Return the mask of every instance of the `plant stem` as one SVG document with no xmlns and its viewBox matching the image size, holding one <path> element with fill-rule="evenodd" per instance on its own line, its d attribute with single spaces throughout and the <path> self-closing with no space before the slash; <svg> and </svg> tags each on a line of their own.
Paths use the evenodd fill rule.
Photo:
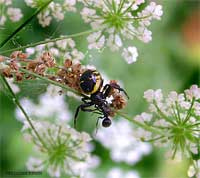
<svg viewBox="0 0 200 178">
<path fill-rule="evenodd" d="M 20 103 L 17 97 L 13 91 L 9 84 L 3 75 L 1 75 L 3 81 L 7 87 L 7 88 L 9 91 L 13 99 L 13 100 L 22 112 L 24 115 L 30 126 L 38 138 L 41 143 L 44 147 L 45 148 L 47 149 L 47 147 L 45 143 L 35 128 L 32 122 L 31 121 L 31 120 L 26 112 Z"/>
<path fill-rule="evenodd" d="M 0 54 L 4 54 L 4 53 L 16 51 L 26 49 L 24 48 L 34 47 L 38 45 L 44 44 L 52 42 L 56 42 L 56 41 L 70 38 L 77 37 L 84 35 L 89 34 L 93 32 L 97 31 L 100 29 L 96 30 L 97 29 L 93 30 L 89 30 L 81 32 L 74 34 L 64 36 L 52 39 L 41 41 L 34 43 L 23 46 L 20 47 L 7 50 L 1 51 Z"/>
<path fill-rule="evenodd" d="M 137 121 L 132 118 L 131 118 L 127 115 L 121 112 L 117 111 L 117 114 L 122 117 L 132 122 L 136 125 L 143 128 L 143 129 L 147 130 L 151 132 L 153 132 L 160 135 L 163 135 L 163 133 L 157 129 L 155 129 L 149 126 L 144 124 Z"/>
<path fill-rule="evenodd" d="M 40 75 L 25 69 L 22 68 L 18 69 L 22 72 L 27 73 L 25 74 L 29 74 L 37 78 L 39 78 L 47 82 L 60 87 L 67 90 L 72 92 L 80 96 L 81 96 L 81 94 L 75 90 L 74 90 L 69 87 L 65 85 L 49 79 Z"/>
<path fill-rule="evenodd" d="M 1 48 L 10 40 L 22 29 L 36 16 L 54 0 L 50 0 L 48 1 L 42 6 L 34 12 L 34 14 L 30 17 L 22 24 L 11 34 L 0 44 L 0 48 Z"/>
<path fill-rule="evenodd" d="M 188 110 L 187 115 L 184 120 L 183 123 L 184 124 L 190 119 L 192 108 L 194 104 L 195 100 L 195 98 L 192 98 L 192 102 L 190 108 Z"/>
<path fill-rule="evenodd" d="M 156 102 L 154 101 L 153 103 L 156 108 L 158 111 L 158 112 L 160 115 L 162 117 L 167 121 L 171 123 L 173 125 L 177 125 L 175 123 L 164 114 L 158 106 Z"/>
</svg>

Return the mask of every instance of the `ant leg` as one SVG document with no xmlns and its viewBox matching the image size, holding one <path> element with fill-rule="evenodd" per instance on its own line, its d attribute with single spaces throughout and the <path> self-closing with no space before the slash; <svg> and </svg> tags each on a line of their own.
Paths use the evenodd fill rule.
<svg viewBox="0 0 200 178">
<path fill-rule="evenodd" d="M 105 118 L 103 117 L 99 117 L 96 122 L 96 126 L 95 137 L 97 134 L 98 130 L 99 120 Z"/>
<path fill-rule="evenodd" d="M 81 104 L 81 105 L 77 107 L 74 118 L 74 126 L 76 129 L 76 125 L 77 117 L 80 111 L 80 109 L 83 111 L 93 112 L 92 111 L 91 109 L 86 109 L 86 108 L 91 106 L 94 104 L 90 103 L 83 103 L 85 104 Z"/>
<path fill-rule="evenodd" d="M 98 118 L 96 122 L 96 124 L 95 135 L 96 137 L 98 131 L 98 127 L 99 119 L 101 118 Z"/>
<path fill-rule="evenodd" d="M 113 83 L 111 84 L 106 84 L 103 89 L 104 93 L 104 97 L 107 97 L 109 94 L 112 88 L 119 90 L 119 93 L 121 91 L 125 94 L 128 99 L 129 99 L 129 97 L 125 90 L 118 85 L 118 84 Z"/>
</svg>

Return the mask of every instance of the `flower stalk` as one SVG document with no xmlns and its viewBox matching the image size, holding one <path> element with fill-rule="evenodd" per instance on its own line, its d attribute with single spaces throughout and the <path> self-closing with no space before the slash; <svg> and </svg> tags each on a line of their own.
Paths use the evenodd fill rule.
<svg viewBox="0 0 200 178">
<path fill-rule="evenodd" d="M 33 19 L 44 9 L 54 0 L 48 0 L 47 2 L 35 11 L 35 13 L 32 13 L 34 14 L 30 17 L 22 24 L 11 34 L 3 41 L 2 42 L 1 44 L 0 42 L 0 48 L 1 48 L 9 41 L 20 31 Z"/>
<path fill-rule="evenodd" d="M 23 50 L 27 48 L 34 47 L 40 45 L 49 43 L 58 41 L 71 38 L 77 37 L 89 34 L 93 32 L 98 31 L 96 30 L 92 29 L 94 30 L 87 30 L 82 32 L 69 35 L 63 36 L 57 38 L 51 39 L 46 40 L 37 42 L 36 43 L 32 43 L 27 45 L 15 48 L 7 50 L 1 51 L 0 54 L 8 53 L 10 52 Z"/>
<path fill-rule="evenodd" d="M 47 149 L 45 142 L 43 140 L 35 128 L 32 122 L 31 121 L 31 120 L 26 112 L 22 106 L 20 102 L 15 94 L 7 81 L 3 75 L 1 75 L 1 77 L 3 81 L 11 95 L 13 99 L 13 100 L 15 103 L 17 105 L 24 115 L 30 126 L 37 137 L 39 141 L 40 141 L 43 146 L 43 147 Z"/>
</svg>

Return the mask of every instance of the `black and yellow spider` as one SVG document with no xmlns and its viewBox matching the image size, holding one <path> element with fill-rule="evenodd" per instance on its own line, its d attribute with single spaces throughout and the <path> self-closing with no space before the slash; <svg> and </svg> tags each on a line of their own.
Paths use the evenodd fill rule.
<svg viewBox="0 0 200 178">
<path fill-rule="evenodd" d="M 97 119 L 103 119 L 102 124 L 103 127 L 108 127 L 111 125 L 111 121 L 109 117 L 110 112 L 111 114 L 111 109 L 106 99 L 109 95 L 111 89 L 116 89 L 120 91 L 123 91 L 127 97 L 128 99 L 128 96 L 124 89 L 122 89 L 119 85 L 114 83 L 103 86 L 103 80 L 100 74 L 100 73 L 95 70 L 86 70 L 80 77 L 80 87 L 82 91 L 82 93 L 87 95 L 82 98 L 83 104 L 82 104 L 77 107 L 74 119 L 74 125 L 76 128 L 76 123 L 78 114 L 80 110 L 88 112 L 92 112 L 102 115 Z M 94 108 L 88 108 L 92 106 L 94 106 Z"/>
</svg>

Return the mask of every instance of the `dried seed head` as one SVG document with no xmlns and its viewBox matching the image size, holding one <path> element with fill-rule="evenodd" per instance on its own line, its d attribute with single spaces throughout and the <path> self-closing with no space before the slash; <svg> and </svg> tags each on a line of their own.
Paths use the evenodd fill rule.
<svg viewBox="0 0 200 178">
<path fill-rule="evenodd" d="M 109 96 L 112 96 L 113 98 L 112 102 L 111 100 L 111 104 L 110 106 L 116 110 L 120 110 L 124 108 L 125 107 L 127 102 L 124 96 L 120 93 L 119 94 L 119 90 L 112 88 L 109 94 Z M 110 84 L 113 84 L 118 85 L 116 80 L 110 80 Z"/>
<path fill-rule="evenodd" d="M 19 65 L 15 60 L 12 60 L 9 64 L 10 68 L 13 70 L 18 70 L 19 68 L 18 64 Z"/>
<path fill-rule="evenodd" d="M 27 64 L 26 69 L 31 71 L 35 71 L 36 66 L 38 65 L 38 61 L 32 61 L 28 63 Z"/>
<path fill-rule="evenodd" d="M 117 110 L 119 110 L 123 109 L 126 105 L 126 101 L 124 97 L 119 93 L 114 95 L 114 99 L 112 100 L 111 107 L 112 107 Z"/>
<path fill-rule="evenodd" d="M 11 68 L 9 67 L 7 67 L 3 69 L 2 68 L 1 72 L 4 76 L 9 78 L 13 77 L 13 76 L 11 72 Z"/>
<path fill-rule="evenodd" d="M 16 75 L 16 81 L 22 81 L 23 77 L 23 74 L 19 72 L 18 72 L 14 75 Z"/>
<path fill-rule="evenodd" d="M 18 58 L 23 59 L 21 60 L 26 59 L 27 59 L 28 55 L 29 54 L 23 53 L 22 52 L 18 54 Z"/>
<path fill-rule="evenodd" d="M 0 56 L 0 62 L 4 62 L 5 58 L 2 56 Z"/>
<path fill-rule="evenodd" d="M 34 71 L 36 73 L 40 75 L 44 75 L 44 73 L 46 69 L 46 65 L 44 64 L 41 64 L 37 65 Z"/>
<path fill-rule="evenodd" d="M 17 59 L 19 53 L 21 53 L 21 51 L 15 51 L 11 53 L 10 58 L 13 59 Z"/>
<path fill-rule="evenodd" d="M 57 74 L 61 79 L 63 83 L 67 84 L 70 87 L 80 92 L 81 92 L 81 90 L 79 86 L 79 83 L 80 77 L 83 71 L 83 69 L 80 63 L 72 63 L 74 62 L 69 59 L 66 59 L 64 63 L 64 65 L 65 69 L 60 69 Z"/>
<path fill-rule="evenodd" d="M 72 61 L 70 59 L 66 59 L 64 62 L 64 67 L 67 68 L 71 67 L 72 65 Z"/>
<path fill-rule="evenodd" d="M 55 61 L 53 57 L 50 52 L 45 52 L 41 55 L 40 60 L 48 67 L 54 67 L 55 65 Z"/>
<path fill-rule="evenodd" d="M 22 53 L 22 51 L 14 51 L 10 56 L 11 59 L 18 59 L 16 58 L 23 59 L 27 59 L 28 55 L 26 53 Z"/>
</svg>

